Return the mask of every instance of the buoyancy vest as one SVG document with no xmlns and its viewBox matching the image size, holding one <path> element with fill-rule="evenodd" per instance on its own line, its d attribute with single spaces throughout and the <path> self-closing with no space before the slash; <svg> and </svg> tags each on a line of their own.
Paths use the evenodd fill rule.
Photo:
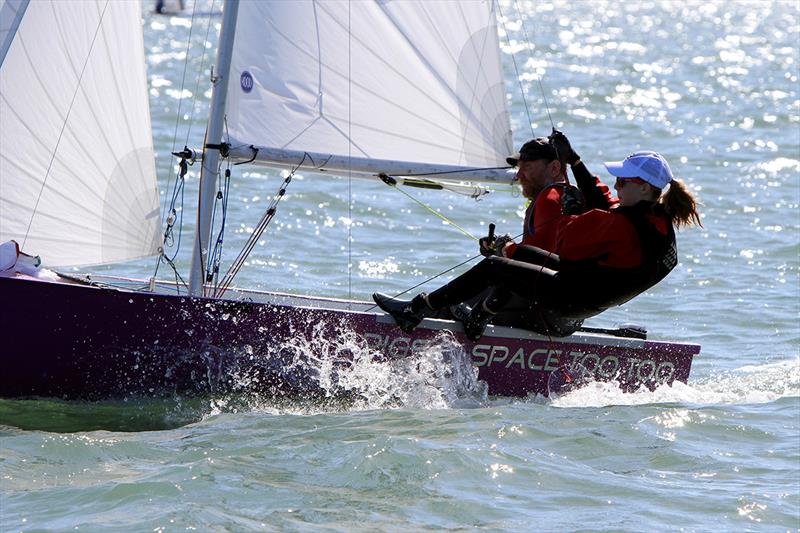
<svg viewBox="0 0 800 533">
<path fill-rule="evenodd" d="M 536 203 L 540 196 L 551 188 L 559 187 L 563 188 L 568 186 L 568 183 L 564 182 L 555 182 L 546 186 L 538 193 L 536 197 L 528 207 L 526 211 L 523 230 L 523 242 L 526 242 L 535 235 L 535 213 Z"/>
<path fill-rule="evenodd" d="M 620 305 L 653 286 L 666 277 L 674 268 L 677 264 L 677 247 L 674 230 L 668 216 L 660 204 L 649 202 L 640 202 L 634 206 L 620 207 L 614 210 L 618 215 L 626 216 L 637 231 L 643 260 L 638 268 L 626 269 L 631 278 L 630 282 L 624 284 L 628 290 L 621 291 L 619 295 L 609 306 Z M 649 217 L 663 218 L 667 227 L 667 234 L 662 234 L 656 227 Z"/>
<path fill-rule="evenodd" d="M 661 281 L 677 264 L 677 249 L 674 230 L 668 216 L 661 205 L 653 202 L 640 202 L 633 206 L 619 207 L 611 211 L 618 216 L 625 216 L 636 230 L 639 240 L 642 259 L 639 267 L 629 268 L 612 268 L 599 265 L 598 260 L 562 263 L 566 275 L 562 280 L 571 296 L 564 310 L 565 316 L 586 318 L 599 313 L 606 309 L 623 304 Z M 661 234 L 649 217 L 663 218 L 667 226 L 667 234 Z"/>
</svg>

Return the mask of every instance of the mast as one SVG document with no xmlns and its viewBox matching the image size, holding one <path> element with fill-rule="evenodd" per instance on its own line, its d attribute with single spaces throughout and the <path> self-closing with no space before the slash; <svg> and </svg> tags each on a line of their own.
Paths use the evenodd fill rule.
<svg viewBox="0 0 800 533">
<path fill-rule="evenodd" d="M 213 212 L 215 192 L 218 179 L 218 165 L 220 154 L 219 148 L 208 148 L 208 144 L 219 145 L 222 139 L 229 73 L 239 4 L 239 0 L 224 0 L 223 12 L 215 71 L 216 76 L 212 80 L 213 85 L 207 135 L 205 140 L 203 164 L 201 169 L 198 206 L 198 213 L 190 275 L 189 290 L 190 296 L 199 296 L 203 294 L 204 273 L 211 235 L 211 221 Z"/>
</svg>

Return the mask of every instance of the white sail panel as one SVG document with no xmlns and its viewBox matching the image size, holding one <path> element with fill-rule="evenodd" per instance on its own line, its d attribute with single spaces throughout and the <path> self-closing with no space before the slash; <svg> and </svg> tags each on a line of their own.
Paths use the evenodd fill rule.
<svg viewBox="0 0 800 533">
<path fill-rule="evenodd" d="M 475 167 L 505 166 L 505 157 L 512 152 L 511 138 L 493 0 L 456 0 L 420 1 L 378 0 L 351 2 L 344 0 L 255 1 L 243 0 L 240 6 L 227 97 L 227 126 L 232 141 L 286 150 L 314 152 L 353 157 Z"/>
<path fill-rule="evenodd" d="M 5 17 L 18 17 L 19 9 L 7 9 L 13 0 L 0 7 L 0 23 L 8 48 L 0 69 L 0 242 L 14 238 L 26 252 L 39 255 L 49 267 L 110 263 L 156 254 L 160 223 L 139 3 L 101 0 L 60 0 L 56 2 L 29 2 L 14 32 L 15 22 Z"/>
</svg>

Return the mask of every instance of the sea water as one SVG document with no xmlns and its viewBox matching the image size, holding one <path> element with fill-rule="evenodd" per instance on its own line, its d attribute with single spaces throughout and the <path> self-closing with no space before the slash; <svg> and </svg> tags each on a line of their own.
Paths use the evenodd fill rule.
<svg viewBox="0 0 800 533">
<path fill-rule="evenodd" d="M 469 364 L 446 356 L 446 342 L 395 368 L 361 359 L 350 372 L 334 376 L 358 395 L 306 404 L 242 393 L 228 396 L 86 403 L 51 400 L 0 400 L 0 531 L 774 531 L 800 530 L 800 114 L 799 77 L 800 8 L 795 0 L 743 2 L 503 2 L 502 53 L 508 82 L 515 146 L 556 126 L 565 131 L 589 168 L 607 180 L 602 164 L 641 149 L 659 150 L 702 201 L 703 227 L 678 233 L 680 265 L 662 283 L 622 307 L 593 319 L 589 325 L 643 324 L 653 339 L 701 343 L 688 383 L 625 395 L 611 385 L 595 384 L 556 399 L 488 397 Z M 468 267 L 451 268 L 476 255 L 476 244 L 453 226 L 481 236 L 493 222 L 501 233 L 519 234 L 525 201 L 514 190 L 498 190 L 477 201 L 454 193 L 409 192 L 453 223 L 447 223 L 382 183 L 296 174 L 274 220 L 234 283 L 239 286 L 366 300 L 374 290 L 397 294 L 418 284 L 430 290 Z M 200 2 L 199 15 L 157 16 L 142 8 L 160 191 L 166 204 L 174 178 L 172 147 L 201 146 L 209 97 L 207 76 L 215 51 L 219 2 Z M 232 260 L 283 181 L 281 173 L 238 166 L 233 172 L 224 258 Z M 182 242 L 177 263 L 185 276 L 197 180 L 197 164 L 189 172 Z M 320 362 L 320 382 L 334 377 L 325 357 L 330 347 L 323 340 L 300 347 Z M 154 261 L 109 267 L 111 273 L 146 278 L 153 274 Z"/>
</svg>

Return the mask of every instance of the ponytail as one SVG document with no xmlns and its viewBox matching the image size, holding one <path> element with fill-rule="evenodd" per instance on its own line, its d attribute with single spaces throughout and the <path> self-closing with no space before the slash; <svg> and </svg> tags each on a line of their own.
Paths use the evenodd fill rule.
<svg viewBox="0 0 800 533">
<path fill-rule="evenodd" d="M 698 202 L 682 181 L 673 179 L 670 183 L 668 190 L 660 196 L 658 202 L 663 205 L 673 224 L 677 227 L 694 225 L 702 227 L 700 216 L 697 210 Z"/>
</svg>

